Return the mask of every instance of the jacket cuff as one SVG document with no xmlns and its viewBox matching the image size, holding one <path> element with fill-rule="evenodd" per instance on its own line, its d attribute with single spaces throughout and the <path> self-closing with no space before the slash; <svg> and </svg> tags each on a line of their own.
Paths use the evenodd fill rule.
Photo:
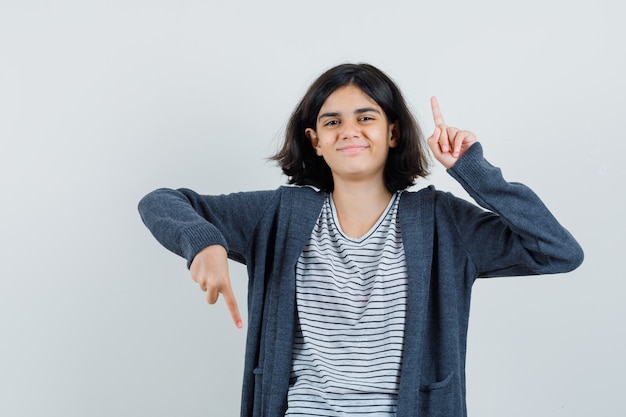
<svg viewBox="0 0 626 417">
<path fill-rule="evenodd" d="M 471 184 L 481 184 L 487 179 L 493 179 L 494 176 L 501 176 L 500 169 L 492 165 L 484 158 L 482 145 L 477 141 L 462 155 L 453 166 L 446 170 L 447 172 L 465 187 Z"/>
<path fill-rule="evenodd" d="M 209 224 L 202 224 L 198 225 L 192 226 L 182 231 L 180 241 L 182 255 L 184 256 L 187 261 L 187 268 L 189 268 L 194 258 L 200 251 L 208 246 L 217 244 L 223 246 L 228 252 L 228 247 L 225 239 L 221 233 L 213 226 Z"/>
</svg>

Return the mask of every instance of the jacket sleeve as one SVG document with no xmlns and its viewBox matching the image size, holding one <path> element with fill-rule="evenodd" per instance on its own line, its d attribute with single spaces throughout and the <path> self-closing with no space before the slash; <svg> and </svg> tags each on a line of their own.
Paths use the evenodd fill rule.
<svg viewBox="0 0 626 417">
<path fill-rule="evenodd" d="M 466 201 L 447 194 L 444 203 L 447 207 L 458 234 L 476 268 L 477 277 L 548 274 L 568 272 L 578 267 L 583 261 L 583 250 L 574 238 L 556 219 L 536 194 L 524 184 L 506 182 L 499 168 L 495 167 L 485 160 L 480 143 L 474 143 L 448 172 L 454 177 L 485 211 Z"/>
<path fill-rule="evenodd" d="M 177 190 L 167 189 L 158 189 L 148 194 L 139 201 L 138 210 L 144 223 L 156 239 L 167 249 L 185 258 L 189 267 L 196 254 L 209 245 L 218 244 L 226 248 L 230 259 L 246 264 L 245 253 L 264 208 L 275 193 L 270 191 L 245 192 L 212 196 L 199 194 L 191 190 L 182 188 Z"/>
</svg>

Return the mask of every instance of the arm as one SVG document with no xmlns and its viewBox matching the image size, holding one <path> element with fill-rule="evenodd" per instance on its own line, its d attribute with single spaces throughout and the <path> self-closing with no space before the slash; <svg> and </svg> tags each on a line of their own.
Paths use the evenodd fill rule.
<svg viewBox="0 0 626 417">
<path fill-rule="evenodd" d="M 158 189 L 146 195 L 139 203 L 139 212 L 144 223 L 153 235 L 164 247 L 186 259 L 189 268 L 197 253 L 208 246 L 217 244 L 222 246 L 227 250 L 229 258 L 242 263 L 246 263 L 245 252 L 258 221 L 263 213 L 263 208 L 275 193 L 271 191 L 264 191 L 212 196 L 198 194 L 190 189 Z"/>
<path fill-rule="evenodd" d="M 211 305 L 216 302 L 221 292 L 237 327 L 242 327 L 241 318 L 229 279 L 227 257 L 245 264 L 245 253 L 257 223 L 263 212 L 263 208 L 273 193 L 269 192 L 240 193 L 217 196 L 202 196 L 188 189 L 173 190 L 167 189 L 159 189 L 148 194 L 139 202 L 139 210 L 142 220 L 154 236 L 164 247 L 186 259 L 192 277 L 206 293 L 206 299 Z"/>
<path fill-rule="evenodd" d="M 535 193 L 524 185 L 506 182 L 499 169 L 493 166 L 483 158 L 482 150 L 473 133 L 449 127 L 444 122 L 437 100 L 433 97 L 431 102 L 436 128 L 428 143 L 435 156 L 449 172 L 482 207 L 491 212 L 486 212 L 467 202 L 448 195 L 442 202 L 455 225 L 460 239 L 464 244 L 477 269 L 478 276 L 521 275 L 567 272 L 579 266 L 583 259 L 583 250 L 569 232 L 561 226 Z"/>
<path fill-rule="evenodd" d="M 478 204 L 489 211 L 482 210 L 466 201 L 450 196 L 444 202 L 463 242 L 476 266 L 478 275 L 482 277 L 517 275 L 547 274 L 568 272 L 579 266 L 584 258 L 582 249 L 573 237 L 557 220 L 534 192 L 523 184 L 506 182 L 499 170 L 483 158 L 482 147 L 477 142 L 448 171 L 464 188 Z"/>
</svg>

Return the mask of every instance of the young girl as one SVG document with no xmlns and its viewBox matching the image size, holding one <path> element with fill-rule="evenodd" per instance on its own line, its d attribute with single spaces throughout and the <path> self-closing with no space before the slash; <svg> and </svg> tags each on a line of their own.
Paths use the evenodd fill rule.
<svg viewBox="0 0 626 417">
<path fill-rule="evenodd" d="M 241 416 L 465 416 L 465 355 L 471 287 L 477 277 L 563 273 L 578 267 L 584 256 L 579 245 L 527 186 L 504 181 L 500 170 L 487 162 L 473 133 L 446 125 L 435 97 L 431 103 L 436 128 L 427 141 L 434 156 L 484 209 L 430 187 L 414 192 L 406 190 L 418 177 L 427 175 L 427 156 L 420 130 L 396 85 L 381 70 L 367 64 L 345 64 L 329 69 L 314 82 L 290 118 L 283 147 L 274 157 L 292 184 L 274 190 L 214 196 L 198 194 L 190 190 L 157 190 L 144 197 L 138 206 L 145 225 L 165 247 L 186 259 L 192 275 L 212 305 L 221 293 L 238 328 L 243 324 L 229 280 L 227 258 L 246 264 L 249 276 L 248 297 L 248 325 Z"/>
</svg>

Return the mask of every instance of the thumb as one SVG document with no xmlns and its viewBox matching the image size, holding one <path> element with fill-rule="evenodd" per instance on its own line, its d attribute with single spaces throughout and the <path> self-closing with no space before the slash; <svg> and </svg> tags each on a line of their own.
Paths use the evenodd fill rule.
<svg viewBox="0 0 626 417">
<path fill-rule="evenodd" d="M 436 127 L 433 133 L 427 140 L 427 142 L 431 150 L 435 156 L 436 157 L 440 156 L 441 150 L 439 146 L 439 141 L 441 134 L 441 129 L 438 127 Z"/>
</svg>

